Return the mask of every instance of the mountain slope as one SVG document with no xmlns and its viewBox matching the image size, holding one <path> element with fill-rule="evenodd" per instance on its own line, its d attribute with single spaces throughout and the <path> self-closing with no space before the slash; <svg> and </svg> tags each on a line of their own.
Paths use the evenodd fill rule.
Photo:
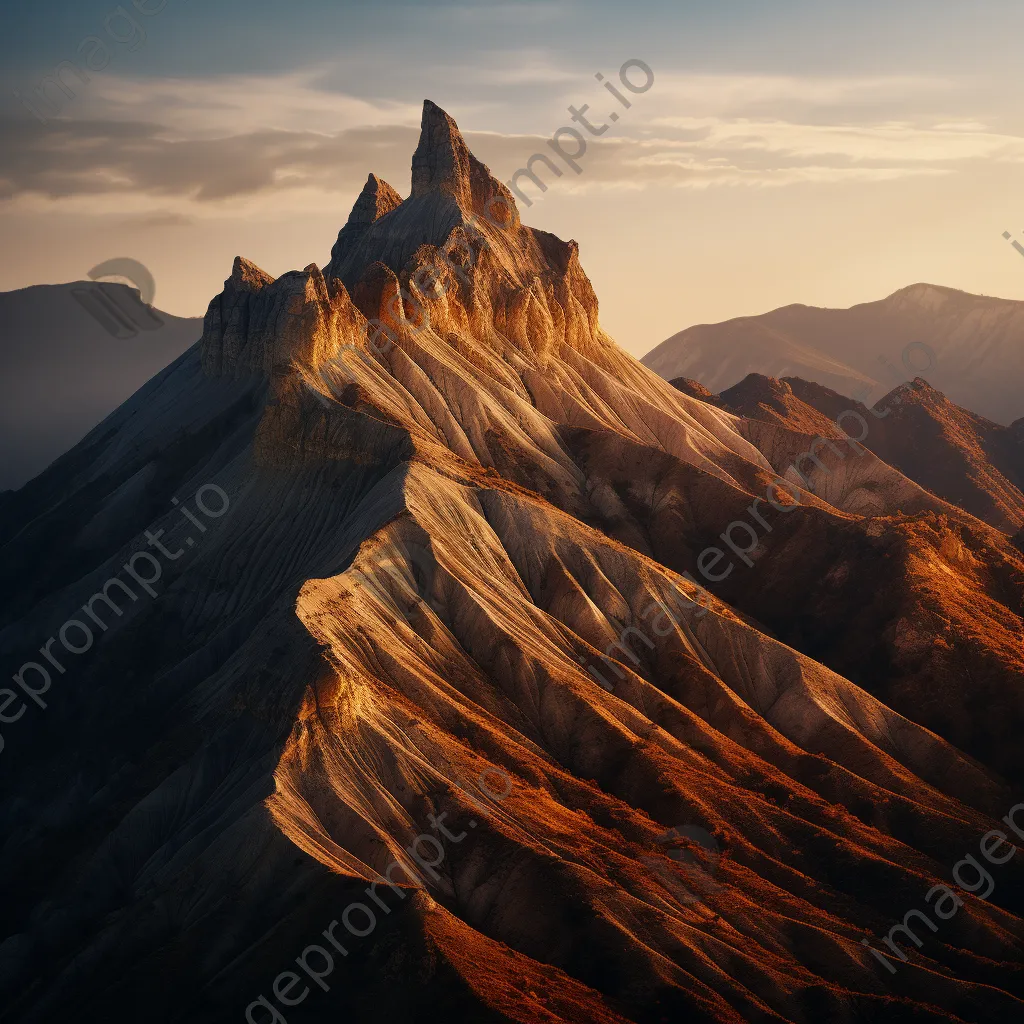
<svg viewBox="0 0 1024 1024">
<path fill-rule="evenodd" d="M 111 579 L 144 547 L 153 591 L 102 615 L 94 650 L 65 655 L 40 706 L 4 727 L 1 870 L 20 884 L 5 904 L 10 933 L 0 947 L 1 1020 L 205 1021 L 355 1019 L 493 1021 L 986 1021 L 1022 1010 L 1023 868 L 1008 862 L 989 902 L 970 895 L 921 950 L 889 931 L 1010 808 L 1021 714 L 1019 633 L 1024 561 L 1006 538 L 875 460 L 863 480 L 920 502 L 914 514 L 867 517 L 842 506 L 865 485 L 850 478 L 830 502 L 779 480 L 770 453 L 787 442 L 782 427 L 745 420 L 673 388 L 618 349 L 604 333 L 576 245 L 522 225 L 509 193 L 468 151 L 452 119 L 427 101 L 407 200 L 371 175 L 323 273 L 314 265 L 275 280 L 242 258 L 207 312 L 202 340 L 36 481 L 0 506 L 4 529 L 0 654 L 19 665 Z M 756 552 L 757 593 L 733 571 L 717 599 L 680 574 L 697 570 L 700 552 L 774 483 L 771 531 Z M 985 650 L 973 693 L 1003 712 L 967 721 L 968 753 L 949 740 L 966 698 L 950 679 L 984 632 Z M 948 634 L 923 616 L 926 581 L 954 575 Z M 936 706 L 901 710 L 884 698 L 940 685 L 950 691 Z M 924 667 L 902 622 L 944 646 Z M 890 934 L 893 973 L 861 943 Z"/>
<path fill-rule="evenodd" d="M 920 377 L 888 393 L 877 405 L 885 414 L 875 419 L 866 445 L 881 458 L 932 492 L 1012 535 L 1024 525 L 1024 437 L 1020 429 L 1023 421 L 1004 427 L 957 405 Z M 836 405 L 836 398 L 805 382 L 791 382 L 797 395 L 824 411 Z"/>
<path fill-rule="evenodd" d="M 694 378 L 717 394 L 753 372 L 774 378 L 799 377 L 864 400 L 872 389 L 875 402 L 897 382 L 922 375 L 958 405 L 1003 425 L 1024 416 L 1017 383 L 1024 371 L 1024 302 L 972 295 L 949 288 L 920 284 L 904 288 L 885 299 L 844 309 L 824 309 L 793 304 L 759 316 L 739 318 L 724 323 L 691 327 L 662 342 L 641 361 L 667 379 L 682 376 Z"/>
<path fill-rule="evenodd" d="M 920 377 L 892 391 L 870 409 L 821 385 L 796 378 L 778 380 L 752 375 L 719 396 L 721 406 L 745 417 L 783 424 L 811 437 L 840 438 L 842 434 L 833 421 L 848 410 L 869 426 L 862 443 L 878 457 L 927 490 L 1012 536 L 1024 525 L 1024 435 L 1019 422 L 1005 428 L 957 406 Z"/>
</svg>

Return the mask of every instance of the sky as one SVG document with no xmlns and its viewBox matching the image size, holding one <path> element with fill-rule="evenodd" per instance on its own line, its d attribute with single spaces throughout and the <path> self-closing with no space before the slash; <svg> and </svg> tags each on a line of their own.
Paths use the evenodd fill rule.
<svg viewBox="0 0 1024 1024">
<path fill-rule="evenodd" d="M 275 275 L 316 262 L 321 267 L 369 171 L 406 195 L 423 98 L 437 102 L 458 122 L 471 149 L 505 182 L 570 121 L 570 104 L 606 131 L 588 138 L 584 155 L 521 206 L 524 222 L 579 241 L 582 264 L 596 286 L 604 329 L 637 356 L 693 323 L 715 322 L 796 302 L 834 307 L 874 300 L 917 281 L 1024 300 L 1024 261 L 1002 234 L 1024 242 L 1024 111 L 1020 109 L 1024 5 L 1018 0 L 859 0 L 743 0 L 460 2 L 281 0 L 55 0 L 7 6 L 0 46 L 0 290 L 83 279 L 94 265 L 119 256 L 142 261 L 155 276 L 155 306 L 177 315 L 201 315 L 241 254 Z M 645 92 L 629 92 L 619 75 L 627 60 L 646 64 L 654 78 Z M 89 80 L 63 72 L 71 97 L 39 83 L 70 59 Z M 626 72 L 635 88 L 648 80 L 637 63 Z M 630 101 L 628 109 L 604 87 L 608 82 Z"/>
</svg>

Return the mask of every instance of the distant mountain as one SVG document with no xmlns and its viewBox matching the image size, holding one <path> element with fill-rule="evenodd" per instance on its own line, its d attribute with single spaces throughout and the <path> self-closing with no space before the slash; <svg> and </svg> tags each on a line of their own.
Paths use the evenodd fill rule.
<svg viewBox="0 0 1024 1024">
<path fill-rule="evenodd" d="M 779 379 L 790 376 L 816 382 L 843 394 L 874 402 L 895 385 L 922 375 L 956 404 L 1004 425 L 1024 415 L 1024 399 L 1020 385 L 1024 372 L 1024 302 L 979 296 L 943 287 L 917 283 L 882 300 L 845 309 L 825 309 L 793 304 L 759 316 L 738 318 L 719 324 L 694 326 L 667 339 L 640 360 L 664 378 L 692 377 L 717 394 L 754 372 Z M 935 364 L 930 366 L 924 344 L 935 354 Z"/>
<path fill-rule="evenodd" d="M 671 382 L 679 390 L 748 419 L 776 423 L 811 437 L 842 438 L 834 420 L 852 408 L 868 426 L 862 444 L 886 463 L 933 494 L 1013 536 L 1024 523 L 1024 418 L 1005 428 L 956 405 L 922 378 L 900 385 L 871 409 L 822 385 L 797 378 L 774 379 L 754 373 L 716 397 L 694 381 L 682 378 Z M 845 423 L 853 435 L 861 432 L 853 417 Z M 809 462 L 798 467 L 805 472 L 813 465 Z"/>
<path fill-rule="evenodd" d="M 0 294 L 0 490 L 18 488 L 78 441 L 153 376 L 198 340 L 202 330 L 202 319 L 177 317 L 145 307 L 134 290 L 120 284 L 85 281 L 68 284 L 36 286 Z"/>
</svg>

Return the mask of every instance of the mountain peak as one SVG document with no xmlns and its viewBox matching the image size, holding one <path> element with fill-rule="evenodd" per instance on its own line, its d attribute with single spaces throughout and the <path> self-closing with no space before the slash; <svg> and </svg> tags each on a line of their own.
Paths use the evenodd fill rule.
<svg viewBox="0 0 1024 1024">
<path fill-rule="evenodd" d="M 917 376 L 911 381 L 907 381 L 897 386 L 879 400 L 877 405 L 883 409 L 894 405 L 905 407 L 909 405 L 938 404 L 949 406 L 953 405 L 944 393 L 935 388 L 921 376 Z"/>
<path fill-rule="evenodd" d="M 965 292 L 944 286 L 934 285 L 921 282 L 900 289 L 888 296 L 885 302 L 889 303 L 898 307 L 907 305 L 935 313 L 952 300 L 960 300 L 974 298 Z"/>
<path fill-rule="evenodd" d="M 829 390 L 805 381 L 798 377 L 781 379 L 758 373 L 752 372 L 734 386 L 721 392 L 718 397 L 724 408 L 731 412 L 751 419 L 777 422 L 811 436 L 836 437 L 838 433 L 835 424 L 817 410 L 798 393 L 798 389 L 811 388 L 830 394 Z"/>
<path fill-rule="evenodd" d="M 429 99 L 425 99 L 422 113 L 420 138 L 412 159 L 411 195 L 417 197 L 435 191 L 445 192 L 455 197 L 461 207 L 468 208 L 472 203 L 471 174 L 471 157 L 470 152 L 454 119 Z"/>
<path fill-rule="evenodd" d="M 669 382 L 672 387 L 686 395 L 717 407 L 724 407 L 724 402 L 704 385 L 697 381 L 686 377 L 678 377 Z"/>
<path fill-rule="evenodd" d="M 428 99 L 424 99 L 420 137 L 412 159 L 411 198 L 416 199 L 440 196 L 453 199 L 464 221 L 473 217 L 484 217 L 491 225 L 515 233 L 522 225 L 513 195 L 469 149 L 454 119 L 446 111 Z"/>
<path fill-rule="evenodd" d="M 397 191 L 384 180 L 370 173 L 351 211 L 347 221 L 340 231 L 335 244 L 331 251 L 331 259 L 324 271 L 325 277 L 338 276 L 345 258 L 372 225 L 382 217 L 398 208 L 403 200 Z"/>
<path fill-rule="evenodd" d="M 274 282 L 274 278 L 245 257 L 236 256 L 233 263 L 231 275 L 225 284 L 237 290 L 257 291 Z"/>
<path fill-rule="evenodd" d="M 503 261 L 510 266 L 516 263 L 519 251 L 531 244 L 529 238 L 521 234 L 523 229 L 514 198 L 507 187 L 491 175 L 490 170 L 471 153 L 454 119 L 432 101 L 424 100 L 420 138 L 412 159 L 411 194 L 405 201 L 384 181 L 370 174 L 331 255 L 324 277 L 340 279 L 350 291 L 373 263 L 380 262 L 400 274 L 422 244 L 440 248 L 448 243 L 456 229 L 468 229 L 473 237 L 489 236 L 489 243 L 503 251 Z"/>
<path fill-rule="evenodd" d="M 349 216 L 349 223 L 371 223 L 401 204 L 402 198 L 396 190 L 385 181 L 371 172 Z"/>
</svg>

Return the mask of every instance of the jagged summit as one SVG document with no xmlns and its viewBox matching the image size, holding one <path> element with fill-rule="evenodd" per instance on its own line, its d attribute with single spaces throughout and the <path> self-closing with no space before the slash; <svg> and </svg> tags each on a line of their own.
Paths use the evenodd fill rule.
<svg viewBox="0 0 1024 1024">
<path fill-rule="evenodd" d="M 411 192 L 404 202 L 390 186 L 371 175 L 335 245 L 324 276 L 341 280 L 350 292 L 375 261 L 383 264 L 398 276 L 407 269 L 420 246 L 464 248 L 475 239 L 485 242 L 499 254 L 499 261 L 517 280 L 537 272 L 532 232 L 523 229 L 513 195 L 468 149 L 454 119 L 430 100 L 424 101 L 419 141 L 412 157 Z M 452 237 L 459 228 L 465 235 Z"/>
<path fill-rule="evenodd" d="M 283 275 L 277 282 L 246 260 L 238 260 L 223 293 L 210 304 L 203 337 L 203 364 L 209 372 L 233 374 L 260 370 L 280 377 L 298 362 L 311 372 L 349 349 L 367 350 L 368 340 L 383 328 L 390 345 L 456 345 L 507 363 L 510 349 L 531 361 L 546 360 L 563 345 L 591 353 L 607 345 L 598 325 L 596 296 L 579 262 L 577 244 L 522 225 L 511 192 L 470 152 L 453 119 L 429 99 L 424 104 L 420 141 L 412 157 L 412 190 L 405 200 L 387 183 L 370 173 L 338 237 L 323 273 L 315 265 Z"/>
<path fill-rule="evenodd" d="M 274 278 L 251 261 L 241 256 L 236 256 L 233 263 L 231 275 L 228 282 L 236 288 L 257 291 L 274 282 Z"/>
<path fill-rule="evenodd" d="M 412 160 L 411 194 L 414 198 L 435 190 L 446 191 L 468 207 L 471 203 L 471 155 L 454 119 L 438 106 L 428 99 L 423 104 L 420 139 Z"/>
<path fill-rule="evenodd" d="M 401 205 L 402 199 L 398 192 L 385 181 L 370 173 L 364 186 L 354 205 L 347 221 L 340 231 L 331 253 L 331 259 L 324 271 L 325 277 L 340 276 L 338 272 L 343 264 L 346 255 L 350 252 L 372 224 Z"/>
<path fill-rule="evenodd" d="M 374 204 L 373 208 L 375 212 L 368 218 L 371 222 L 399 205 L 402 201 L 400 194 L 385 181 L 371 172 L 368 177 L 352 214 L 360 207 L 360 200 L 364 200 L 368 197 L 372 198 Z M 350 214 L 350 220 L 354 219 Z"/>
<path fill-rule="evenodd" d="M 438 193 L 452 197 L 465 216 L 483 218 L 489 226 L 514 230 L 520 223 L 517 207 L 511 193 L 469 149 L 454 119 L 430 100 L 426 98 L 423 108 L 419 141 L 412 158 L 411 197 L 415 199 Z"/>
</svg>

